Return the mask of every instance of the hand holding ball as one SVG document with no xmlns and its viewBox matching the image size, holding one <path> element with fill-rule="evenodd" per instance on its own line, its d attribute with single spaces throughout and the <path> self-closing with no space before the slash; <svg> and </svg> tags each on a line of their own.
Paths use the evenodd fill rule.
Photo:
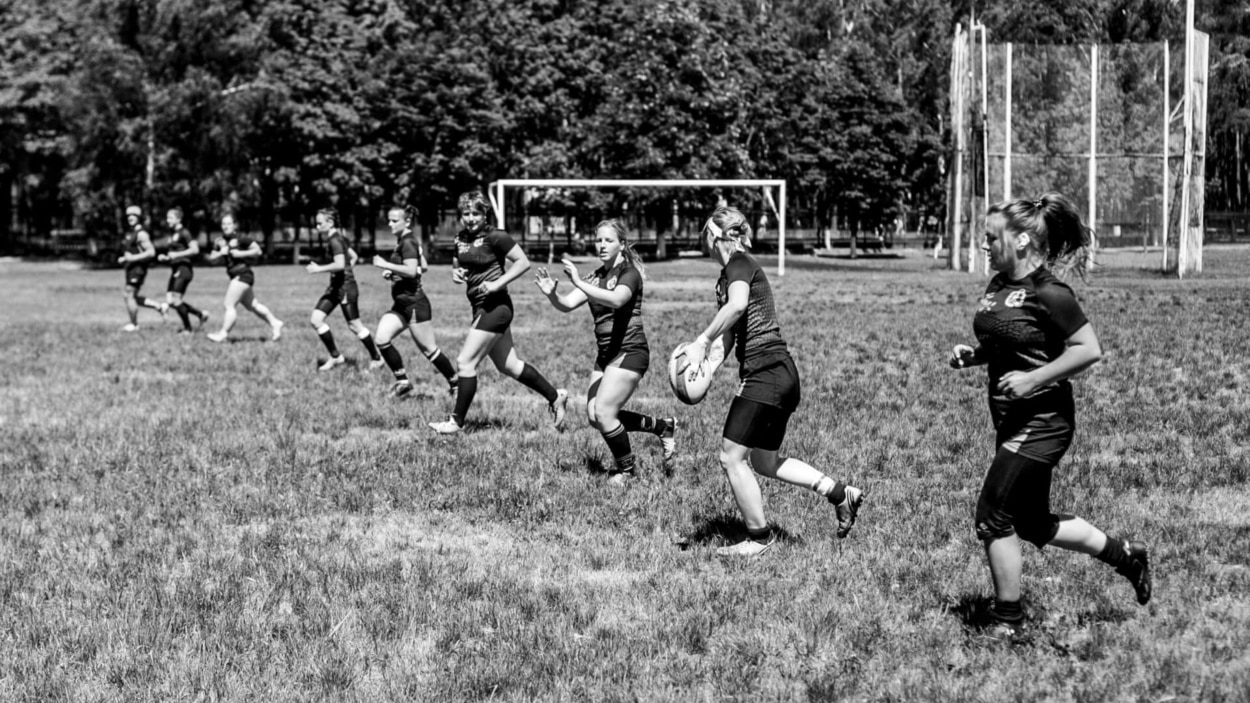
<svg viewBox="0 0 1250 703">
<path fill-rule="evenodd" d="M 696 404 L 702 401 L 708 392 L 715 372 L 724 360 L 724 348 L 722 339 L 718 337 L 707 345 L 705 354 L 700 355 L 697 349 L 688 349 L 699 344 L 684 343 L 679 345 L 670 356 L 669 369 L 670 385 L 676 397 L 684 403 L 690 405 Z"/>
</svg>

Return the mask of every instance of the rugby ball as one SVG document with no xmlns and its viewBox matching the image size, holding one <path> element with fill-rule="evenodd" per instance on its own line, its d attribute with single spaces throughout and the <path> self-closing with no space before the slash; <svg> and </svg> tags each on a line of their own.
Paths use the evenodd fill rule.
<svg viewBox="0 0 1250 703">
<path fill-rule="evenodd" d="M 682 343 L 676 347 L 670 357 L 669 368 L 669 381 L 675 396 L 685 404 L 692 405 L 701 402 L 708 392 L 715 372 L 723 362 L 724 356 L 723 340 L 718 337 L 709 344 L 703 362 L 696 367 L 689 363 L 685 351 L 689 343 Z"/>
</svg>

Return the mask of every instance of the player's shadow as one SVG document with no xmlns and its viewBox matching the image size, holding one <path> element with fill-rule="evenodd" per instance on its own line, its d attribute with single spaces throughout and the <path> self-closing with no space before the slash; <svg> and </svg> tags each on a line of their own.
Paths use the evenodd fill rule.
<svg viewBox="0 0 1250 703">
<path fill-rule="evenodd" d="M 719 545 L 735 544 L 749 538 L 746 527 L 739 517 L 727 514 L 721 514 L 696 521 L 694 529 L 680 536 L 676 541 L 679 547 L 683 549 L 715 543 Z M 796 543 L 802 541 L 781 527 L 774 525 L 772 527 L 774 540 L 779 543 Z"/>
</svg>

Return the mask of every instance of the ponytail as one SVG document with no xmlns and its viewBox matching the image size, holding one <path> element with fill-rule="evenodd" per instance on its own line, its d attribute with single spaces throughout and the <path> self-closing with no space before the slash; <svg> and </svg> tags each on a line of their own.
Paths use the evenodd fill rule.
<svg viewBox="0 0 1250 703">
<path fill-rule="evenodd" d="M 987 216 L 998 214 L 1004 218 L 1007 231 L 1024 233 L 1028 236 L 1032 246 L 1042 256 L 1044 263 L 1058 275 L 1063 276 L 1074 273 L 1084 281 L 1088 271 L 1089 254 L 1092 243 L 1092 230 L 1084 223 L 1076 209 L 1068 199 L 1056 192 L 1048 192 L 1034 199 L 1018 199 L 997 203 L 988 209 Z"/>
</svg>

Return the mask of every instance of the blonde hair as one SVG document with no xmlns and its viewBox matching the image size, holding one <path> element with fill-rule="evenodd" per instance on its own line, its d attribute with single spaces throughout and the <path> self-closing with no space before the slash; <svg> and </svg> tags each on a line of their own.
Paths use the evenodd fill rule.
<svg viewBox="0 0 1250 703">
<path fill-rule="evenodd" d="M 488 226 L 494 227 L 498 224 L 494 222 L 494 214 L 493 210 L 489 205 L 486 198 L 481 191 L 475 190 L 463 192 L 458 198 L 457 205 L 458 214 L 467 210 L 476 212 L 485 215 Z"/>
<path fill-rule="evenodd" d="M 747 220 L 746 216 L 738 209 L 730 206 L 720 206 L 715 209 L 702 228 L 704 236 L 711 234 L 715 239 L 730 240 L 736 242 L 742 249 L 750 248 L 752 244 L 752 229 Z"/>
<path fill-rule="evenodd" d="M 1084 281 L 1088 268 L 1089 250 L 1092 240 L 1092 231 L 1083 221 L 1072 203 L 1059 193 L 1050 192 L 1033 199 L 1021 198 L 994 204 L 987 211 L 987 216 L 999 215 L 1005 219 L 1005 231 L 1026 234 L 1035 250 L 1041 254 L 1046 265 L 1062 276 L 1074 271 Z"/>
<path fill-rule="evenodd" d="M 602 228 L 608 229 L 616 235 L 622 247 L 621 253 L 626 262 L 637 270 L 645 280 L 646 274 L 645 267 L 639 255 L 633 247 L 633 243 L 629 237 L 627 228 L 622 220 L 615 218 L 610 218 L 602 221 L 595 225 L 594 229 L 595 235 Z"/>
</svg>

